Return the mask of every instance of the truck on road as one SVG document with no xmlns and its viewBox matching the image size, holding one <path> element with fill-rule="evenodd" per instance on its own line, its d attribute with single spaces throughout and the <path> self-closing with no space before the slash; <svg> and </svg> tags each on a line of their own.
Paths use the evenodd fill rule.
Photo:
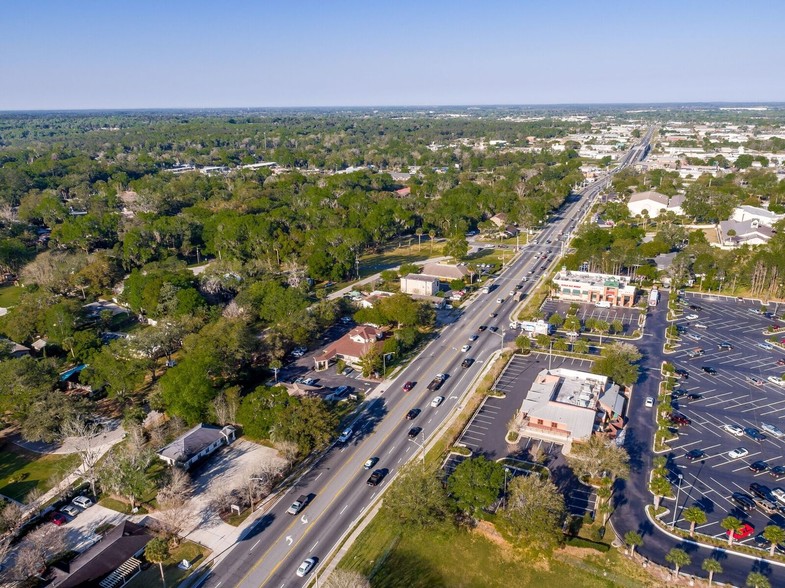
<svg viewBox="0 0 785 588">
<path fill-rule="evenodd" d="M 287 510 L 287 514 L 296 515 L 307 505 L 308 501 L 308 495 L 300 495 L 292 504 Z"/>
</svg>

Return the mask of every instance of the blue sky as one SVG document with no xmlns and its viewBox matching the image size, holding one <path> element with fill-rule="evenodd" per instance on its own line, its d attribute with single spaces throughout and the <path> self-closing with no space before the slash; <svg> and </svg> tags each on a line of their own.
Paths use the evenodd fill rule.
<svg viewBox="0 0 785 588">
<path fill-rule="evenodd" d="M 731 101 L 785 101 L 785 43 L 781 42 L 785 13 L 780 1 L 664 0 L 629 2 L 604 0 L 345 1 L 339 0 L 230 2 L 118 0 L 4 0 L 0 20 L 0 110 L 41 109 L 278 106 L 510 104 Z"/>
</svg>

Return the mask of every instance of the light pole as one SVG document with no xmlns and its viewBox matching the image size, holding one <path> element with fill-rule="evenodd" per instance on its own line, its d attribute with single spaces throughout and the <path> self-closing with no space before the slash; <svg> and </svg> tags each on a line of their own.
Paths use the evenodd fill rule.
<svg viewBox="0 0 785 588">
<path fill-rule="evenodd" d="M 504 325 L 503 327 L 502 325 L 500 332 L 494 332 L 495 335 L 500 336 L 501 340 L 500 347 L 500 351 L 503 351 L 504 349 L 505 328 Z"/>
<path fill-rule="evenodd" d="M 678 474 L 678 480 L 677 495 L 676 500 L 674 506 L 674 513 L 672 523 L 672 527 L 675 528 L 676 519 L 679 500 L 681 483 L 683 478 L 683 474 Z"/>
<path fill-rule="evenodd" d="M 424 464 L 424 461 L 425 449 L 424 445 L 415 439 L 414 438 L 410 438 L 409 440 L 418 446 L 421 450 L 420 458 L 422 463 Z"/>
</svg>

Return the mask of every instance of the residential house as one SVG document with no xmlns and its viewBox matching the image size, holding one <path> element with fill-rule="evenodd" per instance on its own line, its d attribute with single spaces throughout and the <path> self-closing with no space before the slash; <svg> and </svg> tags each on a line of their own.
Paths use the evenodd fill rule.
<svg viewBox="0 0 785 588">
<path fill-rule="evenodd" d="M 410 195 L 411 193 L 411 188 L 407 186 L 404 187 L 394 191 L 397 197 L 405 197 Z"/>
<path fill-rule="evenodd" d="M 427 275 L 413 274 L 409 274 L 401 278 L 400 283 L 402 293 L 421 296 L 434 296 L 439 290 L 439 281 L 437 277 Z"/>
<path fill-rule="evenodd" d="M 354 302 L 361 308 L 370 308 L 374 307 L 377 302 L 383 298 L 389 297 L 393 295 L 393 293 L 384 291 L 375 290 L 359 299 Z"/>
<path fill-rule="evenodd" d="M 747 205 L 743 205 L 734 209 L 730 220 L 741 222 L 745 222 L 755 220 L 758 222 L 758 226 L 771 227 L 780 220 L 785 219 L 785 214 L 778 214 L 770 211 L 764 208 Z"/>
<path fill-rule="evenodd" d="M 314 356 L 315 370 L 326 370 L 333 361 L 341 360 L 350 365 L 358 365 L 361 358 L 376 346 L 380 351 L 383 345 L 383 333 L 375 327 L 367 325 L 358 325 L 342 337 L 324 348 L 321 352 Z"/>
<path fill-rule="evenodd" d="M 730 220 L 722 221 L 717 225 L 717 233 L 718 241 L 715 245 L 724 249 L 733 249 L 745 245 L 749 245 L 753 246 L 765 244 L 772 238 L 774 232 L 771 228 L 760 223 L 758 219 L 753 219 L 745 221 Z"/>
<path fill-rule="evenodd" d="M 0 339 L 0 342 L 4 343 L 7 347 L 7 351 L 10 358 L 19 358 L 30 354 L 30 348 L 15 342 L 8 339 Z"/>
<path fill-rule="evenodd" d="M 562 300 L 591 303 L 608 302 L 613 306 L 620 306 L 633 307 L 636 289 L 634 285 L 630 284 L 630 277 L 579 271 L 569 271 L 564 267 L 552 279 L 554 286 L 550 295 Z"/>
<path fill-rule="evenodd" d="M 231 426 L 220 427 L 209 425 L 199 424 L 157 452 L 158 456 L 170 465 L 187 470 L 198 461 L 210 455 L 225 445 L 229 445 L 236 438 L 236 429 Z"/>
<path fill-rule="evenodd" d="M 53 582 L 49 585 L 55 588 L 113 588 L 124 585 L 141 571 L 142 562 L 138 559 L 153 536 L 146 527 L 129 521 L 123 521 L 106 534 L 96 543 L 68 563 L 56 564 Z"/>
<path fill-rule="evenodd" d="M 662 211 L 671 211 L 678 215 L 683 215 L 682 205 L 685 197 L 679 195 L 672 198 L 654 191 L 646 191 L 632 194 L 629 199 L 627 205 L 629 211 L 632 216 L 640 216 L 644 214 L 650 218 L 656 218 Z"/>
</svg>

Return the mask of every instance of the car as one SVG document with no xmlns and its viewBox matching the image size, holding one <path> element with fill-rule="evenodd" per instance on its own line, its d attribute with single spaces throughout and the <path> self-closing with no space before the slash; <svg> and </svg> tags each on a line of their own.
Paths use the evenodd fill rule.
<svg viewBox="0 0 785 588">
<path fill-rule="evenodd" d="M 765 423 L 761 423 L 761 429 L 772 436 L 777 438 L 781 438 L 784 434 L 783 431 L 776 426 L 772 424 L 763 422 Z"/>
<path fill-rule="evenodd" d="M 765 383 L 765 381 L 759 378 L 753 376 L 749 376 L 748 378 L 747 376 L 747 381 L 756 386 L 763 386 Z"/>
<path fill-rule="evenodd" d="M 367 480 L 367 485 L 372 486 L 377 486 L 383 479 L 386 476 L 387 470 L 383 469 L 376 469 Z"/>
<path fill-rule="evenodd" d="M 473 364 L 475 360 L 472 358 L 466 358 L 462 361 L 461 366 L 463 369 L 468 368 Z"/>
<path fill-rule="evenodd" d="M 413 427 L 408 431 L 407 435 L 410 439 L 414 439 L 415 438 L 419 435 L 423 428 L 419 427 Z"/>
<path fill-rule="evenodd" d="M 743 492 L 733 492 L 731 499 L 736 505 L 739 509 L 746 511 L 752 511 L 755 507 L 755 503 L 752 497 L 747 494 Z"/>
<path fill-rule="evenodd" d="M 500 297 L 498 297 L 496 301 L 498 305 L 504 302 L 504 298 Z"/>
<path fill-rule="evenodd" d="M 700 460 L 706 457 L 705 451 L 698 449 L 693 449 L 686 453 L 685 458 L 689 461 L 693 461 Z"/>
<path fill-rule="evenodd" d="M 711 375 L 716 375 L 718 371 L 714 368 L 710 366 L 702 366 L 701 368 L 704 373 Z"/>
<path fill-rule="evenodd" d="M 693 392 L 686 395 L 685 399 L 691 401 L 699 400 L 703 398 L 702 394 L 695 392 Z"/>
<path fill-rule="evenodd" d="M 81 511 L 73 505 L 69 504 L 62 507 L 60 511 L 65 514 L 72 517 L 76 517 Z"/>
<path fill-rule="evenodd" d="M 686 369 L 681 368 L 677 368 L 674 373 L 678 377 L 686 380 L 689 379 L 689 374 Z"/>
<path fill-rule="evenodd" d="M 407 414 L 406 415 L 406 420 L 412 420 L 416 418 L 420 413 L 422 409 L 416 408 L 412 408 L 414 409 L 409 410 Z"/>
<path fill-rule="evenodd" d="M 645 398 L 645 407 L 649 408 L 653 407 L 654 403 L 654 398 L 650 396 Z"/>
<path fill-rule="evenodd" d="M 497 313 L 493 312 L 492 311 L 489 315 L 490 318 L 495 318 L 499 315 Z"/>
<path fill-rule="evenodd" d="M 760 343 L 759 342 L 758 347 L 763 349 L 766 350 L 773 350 L 774 348 L 771 344 L 767 343 Z"/>
<path fill-rule="evenodd" d="M 780 479 L 785 476 L 785 466 L 780 465 L 769 468 L 769 474 L 772 478 L 776 479 Z"/>
<path fill-rule="evenodd" d="M 694 320 L 699 318 L 699 315 L 693 313 L 686 316 L 687 319 L 690 320 Z"/>
<path fill-rule="evenodd" d="M 782 387 L 785 387 L 785 379 L 784 381 L 781 377 L 773 376 L 769 376 L 767 379 L 769 382 Z"/>
<path fill-rule="evenodd" d="M 494 326 L 487 327 L 489 331 L 494 333 L 498 332 L 498 327 Z"/>
<path fill-rule="evenodd" d="M 472 335 L 467 339 L 471 342 L 473 342 L 477 340 L 478 339 L 478 335 Z"/>
<path fill-rule="evenodd" d="M 728 350 L 733 350 L 733 345 L 727 342 L 722 342 L 718 344 L 718 349 L 721 350 L 730 351 Z"/>
<path fill-rule="evenodd" d="M 548 266 L 546 265 L 542 265 L 540 269 L 543 270 L 547 270 Z"/>
<path fill-rule="evenodd" d="M 761 484 L 757 482 L 753 482 L 749 484 L 749 490 L 753 495 L 770 500 L 773 498 L 772 491 L 768 486 Z"/>
<path fill-rule="evenodd" d="M 470 350 L 471 349 L 471 345 L 466 344 L 461 347 L 461 352 L 465 352 L 464 353 Z"/>
<path fill-rule="evenodd" d="M 697 323 L 693 326 L 695 326 L 695 328 L 706 329 L 708 329 L 707 325 L 706 325 L 702 323 Z"/>
<path fill-rule="evenodd" d="M 60 512 L 54 512 L 50 515 L 49 519 L 51 523 L 57 526 L 61 526 L 69 522 L 66 516 Z"/>
<path fill-rule="evenodd" d="M 348 366 L 344 368 L 341 373 L 345 376 L 349 376 L 355 370 L 351 367 Z"/>
<path fill-rule="evenodd" d="M 692 304 L 688 306 L 691 310 L 698 311 L 702 311 L 702 307 L 699 306 L 694 304 Z"/>
<path fill-rule="evenodd" d="M 785 359 L 783 358 L 781 358 L 777 360 L 776 365 L 779 366 L 785 366 Z"/>
<path fill-rule="evenodd" d="M 730 451 L 727 454 L 730 459 L 738 459 L 747 456 L 750 451 L 743 447 L 739 447 Z"/>
<path fill-rule="evenodd" d="M 694 333 L 688 333 L 684 336 L 692 340 L 697 341 L 699 341 L 703 338 L 699 335 Z"/>
<path fill-rule="evenodd" d="M 690 351 L 688 354 L 691 358 L 703 356 L 705 352 L 703 348 L 698 347 Z"/>
<path fill-rule="evenodd" d="M 353 434 L 353 429 L 351 428 L 347 428 L 340 434 L 338 438 L 338 442 L 343 443 L 344 443 L 348 442 L 351 438 Z"/>
<path fill-rule="evenodd" d="M 487 328 L 487 326 L 485 325 L 480 325 L 477 330 L 481 332 L 486 330 Z"/>
<path fill-rule="evenodd" d="M 509 292 L 509 296 L 511 297 L 515 295 L 515 291 L 514 290 L 510 290 Z"/>
<path fill-rule="evenodd" d="M 691 420 L 683 415 L 675 414 L 671 414 L 669 418 L 672 424 L 679 426 L 691 425 Z"/>
<path fill-rule="evenodd" d="M 731 531 L 732 533 L 733 539 L 738 541 L 746 538 L 754 534 L 755 529 L 751 524 L 747 523 L 743 523 L 741 527 L 735 531 L 729 528 L 726 532 L 727 535 L 731 535 Z"/>
<path fill-rule="evenodd" d="M 757 428 L 753 427 L 745 427 L 744 430 L 744 434 L 748 437 L 758 442 L 762 441 L 765 438 Z"/>
<path fill-rule="evenodd" d="M 296 515 L 305 508 L 309 501 L 308 495 L 300 495 L 291 505 L 287 510 L 286 513 L 292 515 Z"/>
<path fill-rule="evenodd" d="M 769 514 L 774 514 L 778 512 L 779 508 L 777 504 L 773 501 L 765 498 L 755 497 L 754 500 L 756 507 L 763 512 Z"/>
<path fill-rule="evenodd" d="M 412 390 L 415 386 L 415 382 L 411 381 L 408 381 L 404 383 L 403 387 L 403 391 L 407 392 Z"/>
<path fill-rule="evenodd" d="M 84 510 L 92 506 L 94 502 L 89 498 L 85 496 L 77 496 L 72 500 L 72 504 Z"/>
<path fill-rule="evenodd" d="M 760 309 L 756 308 L 751 308 L 747 310 L 753 314 L 757 314 L 760 315 L 761 313 Z"/>
<path fill-rule="evenodd" d="M 369 470 L 373 467 L 378 463 L 379 459 L 378 457 L 371 457 L 364 463 L 363 467 L 365 470 Z"/>
<path fill-rule="evenodd" d="M 765 461 L 761 460 L 757 460 L 749 465 L 749 470 L 755 473 L 761 473 L 767 470 L 769 466 Z"/>
<path fill-rule="evenodd" d="M 317 380 L 309 377 L 310 378 L 304 378 L 302 381 L 303 384 L 310 386 L 316 384 Z"/>
<path fill-rule="evenodd" d="M 689 393 L 686 389 L 681 388 L 677 388 L 671 392 L 671 395 L 673 399 L 678 399 L 685 396 Z"/>
<path fill-rule="evenodd" d="M 744 432 L 743 428 L 738 425 L 734 424 L 727 424 L 723 426 L 723 430 L 733 435 L 738 437 L 743 436 Z"/>
<path fill-rule="evenodd" d="M 435 391 L 440 389 L 446 379 L 446 374 L 437 374 L 437 376 L 428 384 L 427 389 L 430 391 Z"/>
<path fill-rule="evenodd" d="M 764 549 L 768 549 L 771 545 L 771 541 L 765 538 L 762 532 L 754 536 L 753 541 L 757 547 Z"/>
<path fill-rule="evenodd" d="M 781 488 L 775 488 L 771 490 L 771 495 L 779 502 L 783 504 L 785 504 L 785 491 Z"/>
<path fill-rule="evenodd" d="M 443 396 L 437 396 L 432 399 L 431 403 L 431 407 L 438 407 L 443 402 L 444 398 Z"/>
<path fill-rule="evenodd" d="M 310 557 L 302 562 L 295 572 L 298 577 L 304 577 L 312 570 L 316 563 L 316 558 Z"/>
<path fill-rule="evenodd" d="M 522 289 L 523 285 L 519 283 L 520 284 L 516 284 L 515 289 L 515 290 L 519 290 Z M 511 295 L 513 295 L 513 292 L 511 292 Z M 525 278 L 524 279 L 525 281 Z"/>
</svg>

